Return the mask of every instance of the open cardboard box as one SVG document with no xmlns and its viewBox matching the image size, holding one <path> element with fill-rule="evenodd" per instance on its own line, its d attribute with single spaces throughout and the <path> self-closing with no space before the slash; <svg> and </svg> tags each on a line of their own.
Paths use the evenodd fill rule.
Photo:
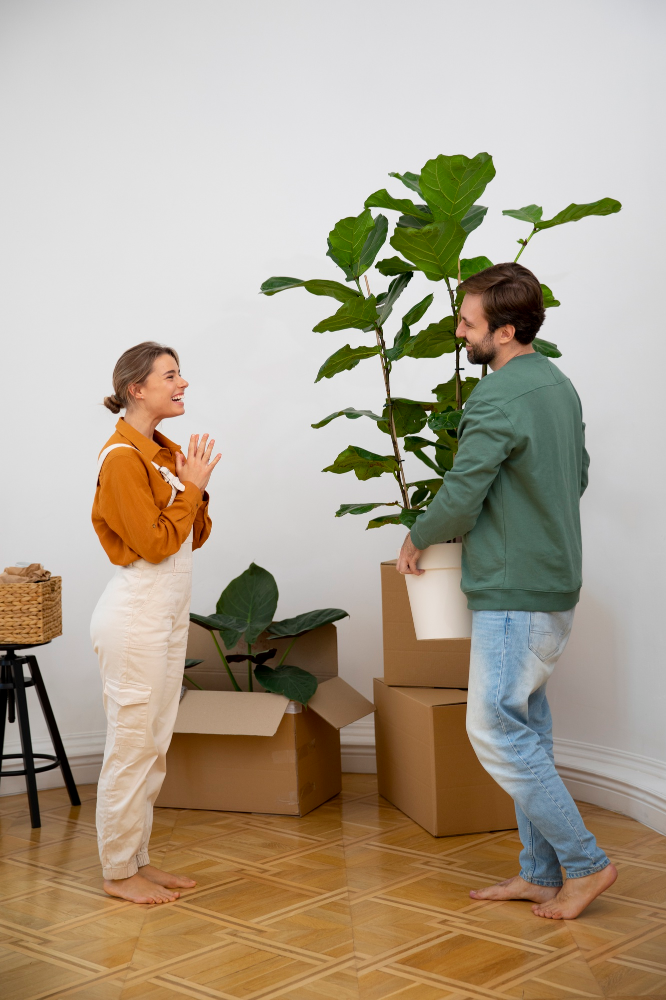
<svg viewBox="0 0 666 1000">
<path fill-rule="evenodd" d="M 207 657 L 208 670 L 197 669 L 196 679 L 209 690 L 188 690 L 180 704 L 173 737 L 167 756 L 167 774 L 156 805 L 162 807 L 269 813 L 302 816 L 341 791 L 340 729 L 372 712 L 373 705 L 337 675 L 337 639 L 334 625 L 325 626 L 299 639 L 293 651 L 302 643 L 313 656 L 308 662 L 300 649 L 300 663 L 290 654 L 290 662 L 316 673 L 315 665 L 331 674 L 320 683 L 307 708 L 259 688 L 253 692 L 211 689 L 219 683 L 220 689 L 228 678 L 209 634 L 192 624 L 187 656 L 193 656 L 199 642 L 195 632 L 203 632 L 215 655 Z M 239 682 L 246 687 L 247 669 L 238 672 Z"/>
<path fill-rule="evenodd" d="M 384 657 L 384 684 L 391 686 L 413 686 L 455 688 L 466 688 L 468 684 L 471 639 L 429 640 L 417 640 L 414 628 L 405 577 L 395 571 L 396 560 L 381 563 L 382 609 Z"/>
<path fill-rule="evenodd" d="M 379 793 L 434 836 L 448 836 L 516 828 L 515 808 L 512 799 L 481 766 L 469 741 L 465 726 L 467 690 L 391 687 L 381 679 L 375 679 L 374 684 L 377 765 Z"/>
</svg>

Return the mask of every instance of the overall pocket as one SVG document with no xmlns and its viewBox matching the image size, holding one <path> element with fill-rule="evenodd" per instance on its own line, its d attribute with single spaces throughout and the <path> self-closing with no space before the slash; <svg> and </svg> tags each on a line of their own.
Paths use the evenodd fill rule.
<svg viewBox="0 0 666 1000">
<path fill-rule="evenodd" d="M 121 743 L 136 747 L 145 747 L 148 716 L 148 704 L 152 691 L 151 687 L 143 685 L 121 684 L 115 681 L 107 680 L 104 687 L 104 693 L 107 704 L 107 716 L 110 729 L 114 734 L 114 742 Z"/>
<path fill-rule="evenodd" d="M 567 643 L 572 627 L 574 615 L 574 608 L 563 612 L 530 612 L 529 648 L 538 658 L 545 662 L 556 660 L 562 653 Z"/>
</svg>

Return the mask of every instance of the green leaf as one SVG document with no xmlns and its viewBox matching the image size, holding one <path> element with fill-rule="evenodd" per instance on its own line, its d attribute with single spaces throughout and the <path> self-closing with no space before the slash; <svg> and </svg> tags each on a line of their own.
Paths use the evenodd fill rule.
<svg viewBox="0 0 666 1000">
<path fill-rule="evenodd" d="M 460 263 L 461 267 L 461 280 L 463 281 L 475 274 L 493 266 L 492 262 L 486 256 L 480 256 L 475 258 L 465 259 L 461 259 Z"/>
<path fill-rule="evenodd" d="M 385 242 L 388 230 L 388 221 L 385 216 L 379 214 L 376 219 L 373 227 L 370 231 L 364 244 L 361 253 L 358 265 L 354 272 L 357 277 L 364 273 L 368 268 L 372 266 L 379 251 Z"/>
<path fill-rule="evenodd" d="M 347 408 L 342 410 L 334 412 L 319 422 L 311 424 L 311 428 L 318 429 L 325 426 L 333 420 L 339 417 L 344 416 L 350 419 L 357 419 L 363 416 L 366 416 L 376 421 L 381 420 L 381 416 L 374 413 L 368 410 L 357 410 L 353 408 Z"/>
<path fill-rule="evenodd" d="M 346 514 L 357 515 L 363 514 L 382 506 L 398 506 L 398 504 L 394 502 L 390 503 L 376 503 L 342 504 L 334 516 L 339 517 L 345 516 Z"/>
<path fill-rule="evenodd" d="M 532 204 L 516 210 L 503 210 L 502 214 L 516 219 L 530 223 L 535 226 L 540 222 L 543 211 L 542 207 Z"/>
<path fill-rule="evenodd" d="M 400 515 L 383 515 L 369 521 L 365 530 L 381 527 L 387 524 L 400 524 Z"/>
<path fill-rule="evenodd" d="M 431 390 L 440 404 L 449 405 L 455 405 L 456 396 L 455 375 L 449 381 L 439 384 Z M 475 377 L 468 377 L 461 383 L 463 403 L 467 401 L 473 390 L 480 380 Z"/>
<path fill-rule="evenodd" d="M 329 357 L 320 368 L 315 382 L 319 381 L 323 378 L 331 378 L 343 371 L 352 369 L 357 366 L 360 361 L 379 354 L 379 347 L 365 347 L 351 348 L 350 345 L 346 345 Z"/>
<path fill-rule="evenodd" d="M 405 228 L 420 229 L 433 222 L 432 216 L 427 220 L 408 214 L 400 215 L 395 226 Z"/>
<path fill-rule="evenodd" d="M 592 203 L 580 204 L 573 203 L 549 220 L 536 222 L 535 227 L 538 231 L 571 222 L 576 222 L 590 216 L 605 216 L 619 212 L 623 205 L 618 201 L 608 197 Z"/>
<path fill-rule="evenodd" d="M 377 322 L 380 327 L 384 324 L 392 312 L 393 306 L 406 287 L 413 277 L 413 272 L 407 272 L 399 275 L 390 282 L 389 288 L 378 309 L 379 315 Z"/>
<path fill-rule="evenodd" d="M 433 293 L 430 293 L 408 311 L 403 317 L 403 323 L 410 327 L 419 321 L 423 316 L 432 303 L 434 297 Z"/>
<path fill-rule="evenodd" d="M 376 269 L 385 276 L 389 276 L 398 275 L 404 273 L 413 273 L 414 265 L 408 263 L 396 256 L 384 259 L 375 265 Z"/>
<path fill-rule="evenodd" d="M 364 481 L 378 477 L 387 472 L 394 473 L 398 471 L 398 463 L 392 455 L 379 455 L 356 446 L 349 446 L 337 456 L 333 464 L 321 471 L 342 474 L 353 471 L 359 480 Z"/>
<path fill-rule="evenodd" d="M 447 429 L 457 430 L 463 415 L 463 410 L 448 410 L 440 413 L 433 413 L 428 419 L 428 425 L 431 430 L 435 431 L 439 431 Z"/>
<path fill-rule="evenodd" d="M 561 304 L 559 300 L 555 299 L 552 292 L 550 288 L 544 284 L 541 284 L 544 302 L 544 308 L 558 307 Z"/>
<path fill-rule="evenodd" d="M 222 614 L 217 614 L 206 616 L 202 616 L 194 613 L 190 613 L 190 620 L 209 631 L 219 631 L 223 638 L 224 643 L 227 648 L 231 648 L 236 645 L 246 628 L 246 622 L 240 618 L 232 615 Z"/>
<path fill-rule="evenodd" d="M 462 228 L 469 234 L 480 226 L 484 219 L 488 211 L 487 207 L 479 205 L 473 205 L 462 218 L 461 223 Z"/>
<path fill-rule="evenodd" d="M 427 418 L 427 414 L 420 403 L 405 398 L 394 398 L 393 403 L 393 416 L 396 435 L 400 437 L 417 432 L 425 426 Z M 384 406 L 382 419 L 376 426 L 385 433 L 390 433 L 388 421 L 389 417 L 388 407 Z"/>
<path fill-rule="evenodd" d="M 417 229 L 396 229 L 389 243 L 417 268 L 423 271 L 430 280 L 437 281 L 449 276 L 457 277 L 457 262 L 466 239 L 467 234 L 457 221 L 447 220 Z"/>
<path fill-rule="evenodd" d="M 375 224 L 370 211 L 366 209 L 358 217 L 349 217 L 339 220 L 329 234 L 328 239 L 329 250 L 327 254 L 345 273 L 348 281 L 358 275 L 358 264 L 366 241 Z"/>
<path fill-rule="evenodd" d="M 361 297 L 361 293 L 354 289 L 332 280 L 322 279 L 303 280 L 285 277 L 272 277 L 261 285 L 260 292 L 269 296 L 291 288 L 303 287 L 312 294 L 329 296 L 342 302 Z"/>
<path fill-rule="evenodd" d="M 318 628 L 350 616 L 347 611 L 336 608 L 319 609 L 287 619 L 271 623 L 267 631 L 271 635 L 284 638 L 301 636 Z"/>
<path fill-rule="evenodd" d="M 317 690 L 318 682 L 314 675 L 296 666 L 285 665 L 272 669 L 263 663 L 255 667 L 254 674 L 257 681 L 269 692 L 282 695 L 305 706 Z"/>
<path fill-rule="evenodd" d="M 367 298 L 358 297 L 343 303 L 335 314 L 321 321 L 313 328 L 313 332 L 323 332 L 338 331 L 350 328 L 363 329 L 377 321 L 377 309 L 375 296 L 371 295 Z"/>
<path fill-rule="evenodd" d="M 184 665 L 186 670 L 204 662 L 204 660 L 198 659 L 191 659 L 187 658 Z"/>
<path fill-rule="evenodd" d="M 437 443 L 436 441 L 419 436 L 407 436 L 404 440 L 404 447 L 406 452 L 417 452 L 428 446 L 432 446 L 435 447 Z"/>
<path fill-rule="evenodd" d="M 278 601 L 278 590 L 276 582 L 271 573 L 252 562 L 247 570 L 229 583 L 222 593 L 217 603 L 217 615 L 229 615 L 241 620 L 246 643 L 253 643 L 272 621 Z M 226 647 L 231 648 L 221 628 L 220 632 Z"/>
<path fill-rule="evenodd" d="M 395 172 L 390 172 L 389 176 L 394 177 L 399 180 L 408 188 L 416 193 L 422 198 L 423 196 L 420 188 L 419 179 L 419 175 L 412 172 L 406 172 L 402 174 Z"/>
<path fill-rule="evenodd" d="M 286 289 L 303 286 L 304 282 L 300 279 L 288 277 L 282 277 L 274 276 L 263 282 L 260 287 L 260 293 L 270 296 Z"/>
<path fill-rule="evenodd" d="M 403 354 L 405 346 L 410 342 L 410 327 L 403 321 L 400 331 L 395 337 L 393 345 L 386 352 L 386 356 L 390 362 L 395 362 L 405 355 Z"/>
<path fill-rule="evenodd" d="M 416 358 L 435 358 L 447 353 L 455 351 L 456 342 L 453 316 L 448 316 L 436 323 L 431 324 L 411 339 L 404 349 L 404 354 Z"/>
<path fill-rule="evenodd" d="M 450 469 L 452 465 L 448 465 L 448 469 L 441 466 L 430 458 L 423 450 L 418 450 L 414 452 L 418 459 L 432 469 L 439 475 L 443 477 Z"/>
<path fill-rule="evenodd" d="M 417 218 L 422 219 L 427 222 L 432 222 L 432 214 L 426 206 L 425 212 L 420 206 L 415 205 L 410 199 L 397 199 L 390 195 L 386 189 L 380 189 L 369 196 L 364 203 L 366 208 L 370 208 L 375 207 L 398 211 L 404 214 L 410 214 Z"/>
<path fill-rule="evenodd" d="M 426 500 L 430 492 L 425 488 L 420 488 L 415 490 L 410 499 L 410 503 L 412 507 L 416 506 Z"/>
<path fill-rule="evenodd" d="M 533 349 L 541 354 L 551 358 L 558 358 L 562 356 L 561 352 L 558 350 L 557 345 L 549 341 L 538 338 L 535 338 L 532 342 Z"/>
<path fill-rule="evenodd" d="M 480 153 L 471 159 L 463 155 L 446 156 L 442 155 L 428 161 L 423 167 L 420 177 L 420 186 L 423 196 L 431 209 L 435 220 L 462 220 L 495 175 L 492 157 L 486 153 Z"/>
<path fill-rule="evenodd" d="M 408 488 L 415 487 L 422 489 L 427 489 L 434 497 L 443 483 L 443 479 L 439 478 L 435 479 L 423 480 L 407 483 Z"/>
<path fill-rule="evenodd" d="M 423 510 L 403 509 L 399 516 L 399 523 L 410 529 L 414 524 L 418 517 L 426 512 Z"/>
</svg>

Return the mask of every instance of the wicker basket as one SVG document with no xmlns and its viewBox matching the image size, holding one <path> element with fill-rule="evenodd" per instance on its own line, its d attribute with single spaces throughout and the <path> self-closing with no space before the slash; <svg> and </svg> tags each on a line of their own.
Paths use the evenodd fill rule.
<svg viewBox="0 0 666 1000">
<path fill-rule="evenodd" d="M 0 644 L 22 644 L 43 643 L 62 634 L 61 587 L 61 577 L 55 576 L 46 581 L 35 583 L 0 585 Z"/>
</svg>

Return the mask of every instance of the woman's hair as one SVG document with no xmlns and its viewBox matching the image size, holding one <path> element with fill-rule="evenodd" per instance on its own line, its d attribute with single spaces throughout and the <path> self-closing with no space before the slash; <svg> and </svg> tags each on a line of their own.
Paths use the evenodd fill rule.
<svg viewBox="0 0 666 1000">
<path fill-rule="evenodd" d="M 515 337 L 518 342 L 525 345 L 532 342 L 544 321 L 545 313 L 541 286 L 534 274 L 522 265 L 514 262 L 494 265 L 473 275 L 460 284 L 459 288 L 465 292 L 481 295 L 481 304 L 488 322 L 488 327 L 490 334 L 503 325 L 513 325 L 515 329 Z"/>
<path fill-rule="evenodd" d="M 120 409 L 128 407 L 131 401 L 129 386 L 133 384 L 141 384 L 150 374 L 157 359 L 164 354 L 172 355 L 179 367 L 179 358 L 177 352 L 172 348 L 153 341 L 147 341 L 134 346 L 123 353 L 116 363 L 113 374 L 113 383 L 114 393 L 104 398 L 104 405 L 114 413 L 118 413 Z"/>
</svg>

